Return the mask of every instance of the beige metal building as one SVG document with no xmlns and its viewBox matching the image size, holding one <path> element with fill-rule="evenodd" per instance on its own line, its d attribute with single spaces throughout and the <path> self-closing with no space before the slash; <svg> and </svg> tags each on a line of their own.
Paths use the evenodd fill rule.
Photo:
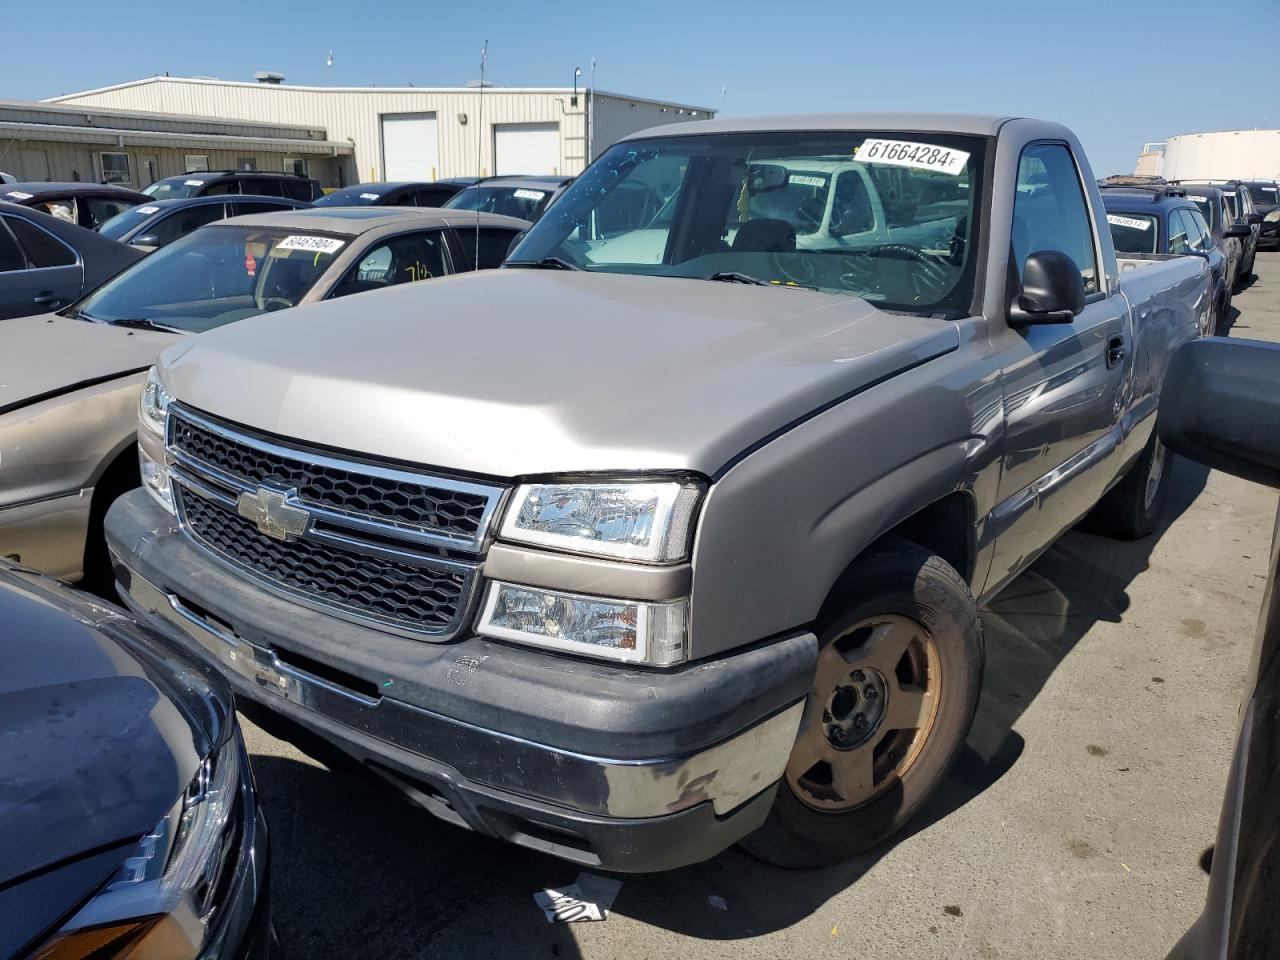
<svg viewBox="0 0 1280 960">
<path fill-rule="evenodd" d="M 323 182 L 336 181 L 341 165 L 352 166 L 353 147 L 348 141 L 331 142 L 322 127 L 283 122 L 266 123 L 92 107 L 0 100 L 0 169 L 22 181 L 62 180 L 107 181 L 141 189 L 159 178 L 196 170 L 240 169 L 309 172 Z"/>
<path fill-rule="evenodd" d="M 324 129 L 331 140 L 350 143 L 354 151 L 353 163 L 341 169 L 341 184 L 379 180 L 430 180 L 448 177 L 499 174 L 577 174 L 585 167 L 589 151 L 595 155 L 624 135 L 652 126 L 713 116 L 708 108 L 613 94 L 557 88 L 346 88 L 287 85 L 277 75 L 261 74 L 258 83 L 174 77 L 153 77 L 54 98 L 51 103 L 224 118 L 267 124 L 307 124 Z M 339 183 L 321 178 L 326 187 Z"/>
<path fill-rule="evenodd" d="M 1183 134 L 1171 137 L 1162 144 L 1147 144 L 1139 160 L 1137 172 L 1161 175 L 1168 179 L 1189 180 L 1215 180 L 1248 179 L 1280 180 L 1280 130 L 1274 129 L 1246 130 Z"/>
</svg>

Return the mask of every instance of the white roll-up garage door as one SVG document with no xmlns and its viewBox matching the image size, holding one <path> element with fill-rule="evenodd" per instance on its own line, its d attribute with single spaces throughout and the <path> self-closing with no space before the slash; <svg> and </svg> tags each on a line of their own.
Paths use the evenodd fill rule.
<svg viewBox="0 0 1280 960">
<path fill-rule="evenodd" d="M 439 166 L 436 116 L 431 113 L 412 114 L 382 114 L 383 179 L 389 181 L 433 180 Z"/>
<path fill-rule="evenodd" d="M 495 174 L 500 175 L 549 175 L 558 174 L 561 160 L 559 124 L 555 122 L 545 123 L 531 123 L 499 124 L 494 126 L 495 148 Z"/>
</svg>

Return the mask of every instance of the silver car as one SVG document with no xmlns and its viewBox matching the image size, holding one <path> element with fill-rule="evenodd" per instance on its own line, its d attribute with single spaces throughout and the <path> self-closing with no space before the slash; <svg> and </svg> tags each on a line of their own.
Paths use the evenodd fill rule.
<svg viewBox="0 0 1280 960">
<path fill-rule="evenodd" d="M 495 215 L 413 208 L 356 208 L 281 212 L 240 217 L 202 227 L 157 251 L 61 312 L 4 321 L 0 331 L 0 509 L 0 554 L 64 579 L 88 578 L 95 587 L 109 583 L 109 567 L 101 532 L 102 518 L 114 497 L 139 483 L 135 433 L 139 390 L 147 367 L 178 338 L 262 313 L 449 274 L 499 265 L 514 237 L 529 225 L 524 221 Z"/>
</svg>

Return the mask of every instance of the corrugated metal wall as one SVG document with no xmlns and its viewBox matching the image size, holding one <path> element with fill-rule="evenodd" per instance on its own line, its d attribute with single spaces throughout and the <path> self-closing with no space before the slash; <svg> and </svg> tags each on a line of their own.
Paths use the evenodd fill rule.
<svg viewBox="0 0 1280 960">
<path fill-rule="evenodd" d="M 197 115 L 271 123 L 313 124 L 325 128 L 329 141 L 353 140 L 358 179 L 382 179 L 381 114 L 435 113 L 440 140 L 438 177 L 490 174 L 493 170 L 493 125 L 505 123 L 557 122 L 561 131 L 561 165 L 558 170 L 527 172 L 577 174 L 585 167 L 587 97 L 580 92 L 576 107 L 569 91 L 537 91 L 490 88 L 485 90 L 341 89 L 306 88 L 281 85 L 197 81 L 183 78 L 154 78 L 134 84 L 61 98 L 59 103 Z M 600 94 L 596 106 L 596 154 L 625 133 L 662 123 L 696 118 L 674 107 Z"/>
</svg>

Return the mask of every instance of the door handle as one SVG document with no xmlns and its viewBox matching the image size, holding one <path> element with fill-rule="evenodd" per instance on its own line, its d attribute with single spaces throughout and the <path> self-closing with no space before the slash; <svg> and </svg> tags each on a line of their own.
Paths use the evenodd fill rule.
<svg viewBox="0 0 1280 960">
<path fill-rule="evenodd" d="M 1107 368 L 1112 368 L 1119 364 L 1124 358 L 1126 354 L 1126 349 L 1124 337 L 1117 335 L 1108 339 L 1106 357 L 1106 364 Z"/>
<path fill-rule="evenodd" d="M 33 303 L 40 305 L 45 305 L 54 306 L 62 303 L 61 298 L 49 290 L 38 295 L 33 298 Z"/>
</svg>

